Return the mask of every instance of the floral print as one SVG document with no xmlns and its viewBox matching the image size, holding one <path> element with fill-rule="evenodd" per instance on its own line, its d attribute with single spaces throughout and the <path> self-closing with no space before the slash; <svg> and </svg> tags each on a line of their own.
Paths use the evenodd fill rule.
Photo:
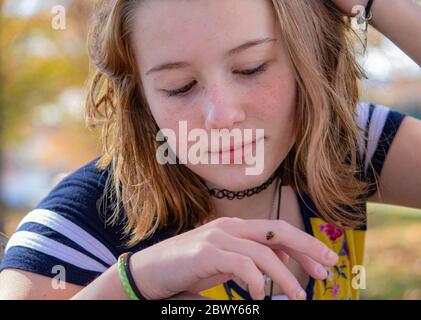
<svg viewBox="0 0 421 320">
<path fill-rule="evenodd" d="M 352 279 L 352 266 L 356 262 L 354 258 L 355 254 L 355 233 L 358 231 L 341 228 L 320 218 L 311 218 L 310 220 L 312 229 L 314 236 L 323 242 L 335 252 L 339 255 L 338 264 L 329 268 L 329 274 L 327 278 L 323 280 L 316 280 L 314 287 L 314 291 L 313 298 L 318 299 L 352 299 L 358 297 L 358 292 L 352 289 L 351 283 Z"/>
<path fill-rule="evenodd" d="M 344 234 L 344 230 L 341 228 L 337 227 L 330 223 L 326 223 L 319 226 L 320 231 L 324 232 L 328 237 L 330 241 L 335 241 Z"/>
<path fill-rule="evenodd" d="M 359 299 L 360 290 L 352 288 L 352 277 L 353 279 L 352 267 L 356 265 L 363 265 L 363 260 L 365 237 L 365 230 L 342 229 L 318 217 L 310 217 L 308 221 L 310 223 L 308 231 L 315 237 L 321 241 L 338 254 L 339 259 L 336 265 L 329 268 L 327 278 L 323 280 L 313 279 L 314 281 L 310 282 L 311 288 L 311 298 L 318 300 L 329 300 L 333 299 L 338 300 Z M 225 289 L 223 285 L 217 285 L 200 293 L 205 297 L 215 299 L 228 299 Z M 242 300 L 245 299 L 232 289 L 233 300 Z"/>
<path fill-rule="evenodd" d="M 336 283 L 336 280 L 335 280 L 333 285 L 332 286 L 332 296 L 336 299 L 338 297 L 339 293 L 340 286 Z"/>
</svg>

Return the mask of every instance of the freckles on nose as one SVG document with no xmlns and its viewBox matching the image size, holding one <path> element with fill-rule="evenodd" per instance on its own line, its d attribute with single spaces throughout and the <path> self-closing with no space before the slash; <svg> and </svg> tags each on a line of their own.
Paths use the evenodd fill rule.
<svg viewBox="0 0 421 320">
<path fill-rule="evenodd" d="M 218 110 L 215 110 L 218 108 L 211 107 L 207 107 L 205 112 L 206 112 L 206 124 L 212 127 L 217 126 L 217 124 L 223 121 L 224 119 L 223 115 L 220 114 L 222 113 Z"/>
<path fill-rule="evenodd" d="M 220 99 L 212 99 L 207 101 L 205 108 L 205 125 L 208 130 L 213 129 L 231 128 L 237 123 L 244 121 L 246 117 L 245 111 L 240 101 L 234 101 L 235 99 L 226 100 Z"/>
<path fill-rule="evenodd" d="M 243 111 L 231 106 L 225 106 L 223 107 L 213 108 L 206 110 L 206 129 L 215 129 L 230 128 L 234 126 L 234 124 L 239 122 L 244 121 L 245 117 Z"/>
</svg>

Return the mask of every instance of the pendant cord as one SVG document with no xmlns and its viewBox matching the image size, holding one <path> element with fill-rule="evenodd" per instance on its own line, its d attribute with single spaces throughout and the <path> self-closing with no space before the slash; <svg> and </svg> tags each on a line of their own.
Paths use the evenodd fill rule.
<svg viewBox="0 0 421 320">
<path fill-rule="evenodd" d="M 282 190 L 283 182 L 282 175 L 277 175 L 276 179 L 277 185 L 279 189 L 277 193 L 278 195 L 277 208 L 276 213 L 277 211 L 276 219 L 279 220 L 280 216 L 280 211 L 282 194 Z M 231 289 L 227 283 L 226 282 L 222 284 L 229 298 L 229 300 L 233 300 L 233 296 L 231 292 Z M 274 280 L 270 279 L 271 284 L 270 289 L 270 295 L 267 299 L 272 300 L 273 290 L 273 281 Z M 280 178 L 281 182 L 279 184 L 279 180 Z M 265 297 L 265 301 L 266 299 L 268 297 Z"/>
<path fill-rule="evenodd" d="M 280 210 L 282 194 L 282 184 L 283 186 L 282 180 L 280 186 L 279 184 L 278 200 L 277 209 L 277 213 L 276 220 L 279 220 L 280 216 Z M 270 293 L 269 300 L 272 300 L 273 292 L 273 282 L 272 277 L 270 280 L 271 284 L 270 289 Z"/>
</svg>

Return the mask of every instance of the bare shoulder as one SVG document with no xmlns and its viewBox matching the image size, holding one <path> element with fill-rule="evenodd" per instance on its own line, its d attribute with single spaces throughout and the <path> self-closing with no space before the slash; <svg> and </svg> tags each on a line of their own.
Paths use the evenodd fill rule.
<svg viewBox="0 0 421 320">
<path fill-rule="evenodd" d="M 401 125 L 396 135 L 384 162 L 384 166 L 379 179 L 379 190 L 368 200 L 370 201 L 407 206 L 417 208 L 421 208 L 421 201 L 419 195 L 419 190 L 421 183 L 421 147 L 421 121 L 410 116 L 406 116 Z"/>
</svg>

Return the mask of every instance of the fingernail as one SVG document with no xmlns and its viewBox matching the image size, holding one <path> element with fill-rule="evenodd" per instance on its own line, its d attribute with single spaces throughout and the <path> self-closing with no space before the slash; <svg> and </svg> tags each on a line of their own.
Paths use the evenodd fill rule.
<svg viewBox="0 0 421 320">
<path fill-rule="evenodd" d="M 296 295 L 296 299 L 299 300 L 305 300 L 306 298 L 306 292 L 304 290 L 300 289 L 299 289 Z"/>
<path fill-rule="evenodd" d="M 327 276 L 327 270 L 321 265 L 320 264 L 317 268 L 317 273 L 321 276 L 319 277 L 326 278 Z"/>
<path fill-rule="evenodd" d="M 325 258 L 329 260 L 330 260 L 336 256 L 336 252 L 335 254 L 333 251 L 328 249 L 325 253 Z"/>
</svg>

